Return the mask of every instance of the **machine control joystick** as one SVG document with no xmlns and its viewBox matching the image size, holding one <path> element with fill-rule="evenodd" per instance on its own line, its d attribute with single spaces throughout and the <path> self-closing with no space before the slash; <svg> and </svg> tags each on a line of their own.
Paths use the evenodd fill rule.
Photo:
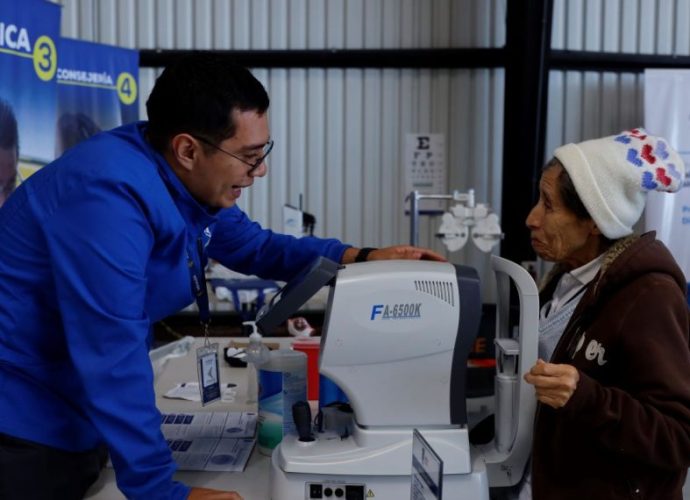
<svg viewBox="0 0 690 500">
<path fill-rule="evenodd" d="M 311 415 L 311 410 L 308 403 L 305 401 L 297 401 L 292 408 L 293 419 L 298 433 L 299 441 L 304 442 L 310 442 L 314 441 L 311 425 L 312 420 Z"/>
</svg>

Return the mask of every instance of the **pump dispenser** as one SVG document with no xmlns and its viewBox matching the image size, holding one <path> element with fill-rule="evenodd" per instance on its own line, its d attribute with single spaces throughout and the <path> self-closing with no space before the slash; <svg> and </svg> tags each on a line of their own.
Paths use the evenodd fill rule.
<svg viewBox="0 0 690 500">
<path fill-rule="evenodd" d="M 266 362 L 269 357 L 269 350 L 263 343 L 263 337 L 258 331 L 256 323 L 253 321 L 246 321 L 242 324 L 251 329 L 251 333 L 249 336 L 249 344 L 246 351 L 247 357 L 247 361 L 256 365 L 257 366 Z"/>
<path fill-rule="evenodd" d="M 247 381 L 248 379 L 246 404 L 257 404 L 259 391 L 257 374 L 260 366 L 268 361 L 270 355 L 270 351 L 263 343 L 262 336 L 258 331 L 255 321 L 245 321 L 242 326 L 252 331 L 249 337 L 249 344 L 246 350 L 247 370 Z"/>
</svg>

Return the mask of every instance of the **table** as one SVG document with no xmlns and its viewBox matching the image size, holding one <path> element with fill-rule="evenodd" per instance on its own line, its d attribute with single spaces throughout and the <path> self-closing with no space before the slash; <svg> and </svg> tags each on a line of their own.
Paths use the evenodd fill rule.
<svg viewBox="0 0 690 500">
<path fill-rule="evenodd" d="M 170 360 L 161 373 L 155 383 L 157 406 L 163 412 L 222 411 L 256 411 L 256 405 L 246 405 L 246 368 L 232 368 L 222 360 L 220 366 L 222 384 L 232 382 L 237 384 L 237 394 L 235 403 L 216 402 L 206 407 L 201 407 L 201 403 L 163 398 L 162 395 L 178 383 L 196 380 L 195 348 L 203 344 L 203 338 L 197 338 L 194 346 L 187 356 Z M 269 480 L 271 461 L 269 457 L 260 454 L 256 446 L 245 470 L 240 473 L 188 471 L 179 471 L 174 475 L 175 479 L 191 486 L 237 491 L 247 500 L 269 500 Z M 86 498 L 93 500 L 121 500 L 125 498 L 117 488 L 113 468 L 105 468 L 98 480 L 87 493 Z M 247 341 L 246 338 L 215 337 L 211 341 L 218 342 L 221 348 L 233 340 Z M 294 338 L 266 338 L 267 342 L 277 343 L 283 346 L 289 345 Z M 683 492 L 683 500 L 690 500 L 690 473 Z M 477 398 L 480 403 L 484 398 Z"/>
<path fill-rule="evenodd" d="M 155 382 L 156 400 L 158 408 L 162 413 L 210 411 L 256 411 L 256 404 L 250 405 L 246 404 L 247 377 L 245 368 L 232 368 L 222 360 L 220 361 L 221 383 L 231 382 L 237 384 L 237 394 L 235 402 L 229 403 L 219 401 L 203 407 L 197 402 L 163 398 L 162 394 L 173 388 L 177 383 L 197 380 L 195 358 L 195 348 L 203 344 L 203 338 L 197 338 L 194 346 L 186 356 L 169 360 Z M 264 500 L 269 498 L 269 489 L 270 457 L 260 454 L 256 446 L 244 471 L 240 473 L 193 471 L 178 471 L 173 478 L 190 486 L 195 486 L 236 491 L 247 500 Z M 114 469 L 105 467 L 98 480 L 87 493 L 86 498 L 93 500 L 119 500 L 125 498 L 116 486 Z M 221 350 L 232 340 L 239 340 L 246 342 L 247 338 L 235 339 L 226 338 L 213 338 L 211 342 L 218 342 Z M 294 338 L 267 338 L 266 341 L 287 346 Z"/>
</svg>

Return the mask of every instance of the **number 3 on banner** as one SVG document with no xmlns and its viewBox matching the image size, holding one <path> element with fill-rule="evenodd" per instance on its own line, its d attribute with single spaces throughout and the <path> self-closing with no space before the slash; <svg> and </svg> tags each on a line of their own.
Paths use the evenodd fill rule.
<svg viewBox="0 0 690 500">
<path fill-rule="evenodd" d="M 118 77 L 116 85 L 119 98 L 124 105 L 131 105 L 137 99 L 137 86 L 136 81 L 130 73 L 126 72 L 122 72 Z"/>
<path fill-rule="evenodd" d="M 38 38 L 34 46 L 33 55 L 33 62 L 35 71 L 39 78 L 44 81 L 50 81 L 55 75 L 57 68 L 57 53 L 55 45 L 50 37 L 43 35 Z"/>
</svg>

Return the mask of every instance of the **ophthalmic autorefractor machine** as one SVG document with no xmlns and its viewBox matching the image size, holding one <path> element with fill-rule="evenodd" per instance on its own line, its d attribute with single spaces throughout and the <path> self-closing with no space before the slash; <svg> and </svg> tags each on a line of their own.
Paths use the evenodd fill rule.
<svg viewBox="0 0 690 500">
<path fill-rule="evenodd" d="M 445 263 L 418 261 L 380 261 L 341 266 L 323 259 L 294 283 L 290 282 L 256 322 L 260 329 L 269 332 L 324 285 L 330 286 L 319 361 L 320 373 L 336 383 L 347 395 L 352 411 L 330 428 L 319 429 L 310 440 L 288 434 L 277 447 L 272 455 L 271 498 L 277 500 L 325 498 L 323 492 L 337 492 L 343 499 L 372 498 L 376 500 L 410 499 L 413 429 L 417 429 L 443 461 L 443 499 L 489 500 L 489 486 L 510 486 L 520 481 L 529 454 L 535 395 L 521 378 L 537 359 L 537 289 L 530 275 L 518 265 L 494 256 L 491 263 L 498 281 L 495 396 L 495 439 L 479 448 L 469 444 L 465 390 L 467 358 L 477 334 L 481 308 L 478 278 L 474 269 Z M 512 282 L 520 300 L 520 318 L 517 328 L 508 328 L 508 297 Z"/>
</svg>

